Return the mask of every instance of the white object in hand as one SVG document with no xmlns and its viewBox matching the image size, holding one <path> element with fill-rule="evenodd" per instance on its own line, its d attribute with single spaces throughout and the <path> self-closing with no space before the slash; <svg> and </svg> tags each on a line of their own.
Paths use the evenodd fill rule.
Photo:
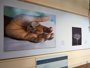
<svg viewBox="0 0 90 68">
<path fill-rule="evenodd" d="M 35 33 L 37 29 L 36 22 L 31 22 L 27 27 L 27 31 L 28 33 L 32 32 Z"/>
</svg>

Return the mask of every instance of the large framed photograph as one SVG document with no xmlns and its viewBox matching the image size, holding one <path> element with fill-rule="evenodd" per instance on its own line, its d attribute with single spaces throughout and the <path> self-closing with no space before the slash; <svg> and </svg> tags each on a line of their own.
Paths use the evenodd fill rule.
<svg viewBox="0 0 90 68">
<path fill-rule="evenodd" d="M 56 29 L 56 16 L 54 15 L 44 13 L 35 11 L 28 10 L 12 7 L 8 6 L 4 6 L 4 50 L 5 52 L 8 51 L 26 50 L 35 49 L 49 48 L 56 47 L 56 37 L 55 35 L 56 31 L 55 33 Z"/>
</svg>

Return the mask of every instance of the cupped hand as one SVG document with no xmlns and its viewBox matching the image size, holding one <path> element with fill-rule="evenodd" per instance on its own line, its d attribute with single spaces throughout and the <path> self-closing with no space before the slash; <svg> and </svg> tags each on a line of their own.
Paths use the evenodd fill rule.
<svg viewBox="0 0 90 68">
<path fill-rule="evenodd" d="M 25 40 L 37 43 L 42 42 L 44 41 L 53 39 L 54 35 L 54 33 L 51 33 L 53 29 L 52 27 L 47 27 L 39 24 L 38 22 L 44 22 L 49 20 L 51 18 L 48 16 L 41 16 L 43 17 L 37 16 L 31 16 L 23 14 L 17 16 L 13 19 L 12 19 L 10 23 L 6 26 L 5 30 L 7 35 L 11 38 L 21 40 Z M 27 32 L 27 27 L 31 22 L 35 22 L 36 24 L 37 30 L 34 32 Z"/>
</svg>

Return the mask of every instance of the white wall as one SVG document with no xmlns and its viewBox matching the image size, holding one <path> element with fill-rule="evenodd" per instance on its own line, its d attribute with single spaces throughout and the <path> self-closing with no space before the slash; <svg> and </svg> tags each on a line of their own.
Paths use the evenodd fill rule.
<svg viewBox="0 0 90 68">
<path fill-rule="evenodd" d="M 60 52 L 74 50 L 83 49 L 90 48 L 90 44 L 89 39 L 90 41 L 90 35 L 88 27 L 89 25 L 89 19 L 86 17 L 81 16 L 65 12 L 61 11 L 48 8 L 44 7 L 31 4 L 22 2 L 15 0 L 4 0 L 0 1 L 0 12 L 1 10 L 0 15 L 0 59 L 11 58 L 17 57 L 28 56 L 35 55 L 44 54 L 51 53 Z M 4 43 L 3 39 L 4 41 L 3 34 L 3 23 L 4 25 L 3 20 L 3 13 L 4 15 L 3 9 L 4 5 L 9 6 L 20 8 L 30 10 L 41 12 L 51 14 L 56 15 L 56 48 L 39 49 L 28 50 L 16 51 L 8 52 L 4 52 Z M 78 27 L 82 28 L 82 45 L 78 46 L 72 46 L 72 27 Z M 61 45 L 61 41 L 63 40 L 65 41 L 65 45 Z M 85 40 L 87 40 L 87 44 L 85 44 Z"/>
</svg>

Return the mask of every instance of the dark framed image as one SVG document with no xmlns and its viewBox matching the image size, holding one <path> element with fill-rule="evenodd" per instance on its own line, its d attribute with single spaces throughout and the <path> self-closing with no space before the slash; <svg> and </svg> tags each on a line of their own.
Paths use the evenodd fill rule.
<svg viewBox="0 0 90 68">
<path fill-rule="evenodd" d="M 72 46 L 81 45 L 82 45 L 82 32 L 81 28 L 77 27 L 72 27 Z"/>
</svg>

